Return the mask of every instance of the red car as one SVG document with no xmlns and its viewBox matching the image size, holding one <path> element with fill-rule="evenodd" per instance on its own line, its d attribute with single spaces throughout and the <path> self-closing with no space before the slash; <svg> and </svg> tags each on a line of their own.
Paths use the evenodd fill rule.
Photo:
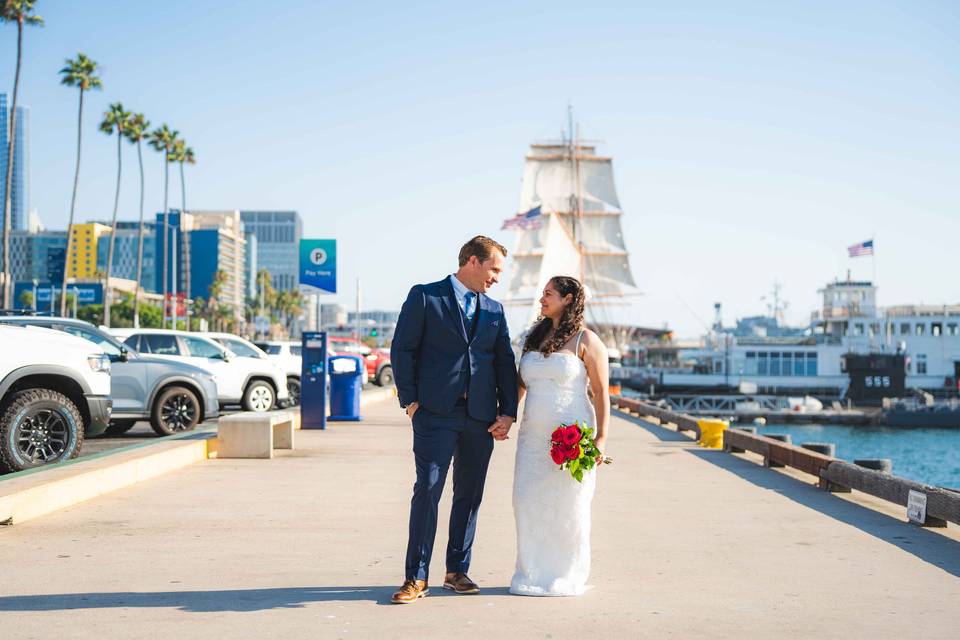
<svg viewBox="0 0 960 640">
<path fill-rule="evenodd" d="M 389 352 L 372 348 L 360 341 L 349 337 L 331 336 L 329 340 L 330 347 L 339 353 L 344 354 L 360 355 L 364 358 L 369 378 L 380 386 L 392 385 L 394 381 L 390 359 Z"/>
</svg>

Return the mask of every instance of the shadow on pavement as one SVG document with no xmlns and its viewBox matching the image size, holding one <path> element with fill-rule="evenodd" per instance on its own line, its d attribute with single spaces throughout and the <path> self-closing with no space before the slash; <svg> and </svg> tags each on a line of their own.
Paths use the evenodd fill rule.
<svg viewBox="0 0 960 640">
<path fill-rule="evenodd" d="M 955 576 L 960 577 L 960 543 L 952 539 L 830 494 L 813 485 L 767 468 L 744 458 L 714 450 L 691 448 L 686 452 L 738 476 L 755 485 L 775 492 L 797 503 L 865 532 L 898 548 Z M 692 440 L 671 430 L 657 426 L 618 411 L 618 417 L 631 422 L 644 429 L 662 441 L 678 441 L 683 440 L 692 444 Z"/>
<path fill-rule="evenodd" d="M 276 609 L 301 608 L 311 603 L 353 601 L 368 601 L 374 604 L 392 606 L 390 598 L 399 585 L 380 586 L 301 587 L 204 591 L 126 592 L 88 593 L 8 596 L 0 596 L 0 611 L 60 611 L 80 609 L 139 608 L 175 608 L 182 611 L 202 613 L 217 612 L 249 612 Z M 484 588 L 481 595 L 492 596 L 510 595 L 507 587 Z M 431 587 L 429 597 L 446 596 L 457 596 L 438 587 Z"/>
</svg>

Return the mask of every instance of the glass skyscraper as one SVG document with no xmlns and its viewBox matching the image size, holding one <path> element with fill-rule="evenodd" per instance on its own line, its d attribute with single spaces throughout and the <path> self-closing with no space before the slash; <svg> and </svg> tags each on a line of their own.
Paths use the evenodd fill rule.
<svg viewBox="0 0 960 640">
<path fill-rule="evenodd" d="M 265 269 L 271 273 L 271 283 L 275 290 L 299 290 L 299 242 L 302 236 L 302 221 L 297 211 L 240 211 L 241 217 L 246 231 L 256 236 L 256 269 L 261 270 Z"/>
<path fill-rule="evenodd" d="M 17 106 L 16 137 L 14 152 L 11 211 L 12 215 L 11 225 L 13 230 L 21 230 L 26 229 L 29 206 L 29 108 Z M 0 238 L 3 232 L 2 219 L 6 196 L 5 190 L 9 142 L 10 111 L 8 94 L 0 92 L 0 120 L 3 124 L 0 128 Z"/>
</svg>

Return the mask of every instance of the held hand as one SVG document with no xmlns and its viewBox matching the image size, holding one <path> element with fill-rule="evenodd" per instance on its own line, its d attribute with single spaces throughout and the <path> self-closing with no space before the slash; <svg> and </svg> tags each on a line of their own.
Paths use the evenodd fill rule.
<svg viewBox="0 0 960 640">
<path fill-rule="evenodd" d="M 413 402 L 409 404 L 405 409 L 406 415 L 407 413 L 408 418 L 412 419 L 419 407 L 419 402 Z"/>
<path fill-rule="evenodd" d="M 600 437 L 595 439 L 595 444 L 596 448 L 600 451 L 600 456 L 597 461 L 598 468 L 602 464 L 607 460 L 607 456 L 605 455 L 606 445 L 606 437 Z"/>
<path fill-rule="evenodd" d="M 488 430 L 496 440 L 504 440 L 509 439 L 509 431 L 514 422 L 514 418 L 507 416 L 498 416 L 494 423 L 488 429 Z"/>
</svg>

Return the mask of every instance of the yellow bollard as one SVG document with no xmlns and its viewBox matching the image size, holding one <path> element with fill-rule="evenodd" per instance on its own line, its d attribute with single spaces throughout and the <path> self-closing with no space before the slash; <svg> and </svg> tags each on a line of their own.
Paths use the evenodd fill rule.
<svg viewBox="0 0 960 640">
<path fill-rule="evenodd" d="M 703 447 L 714 449 L 723 449 L 723 433 L 728 427 L 728 422 L 720 420 L 710 419 L 698 419 L 697 423 L 699 427 L 701 435 L 699 443 Z"/>
</svg>

